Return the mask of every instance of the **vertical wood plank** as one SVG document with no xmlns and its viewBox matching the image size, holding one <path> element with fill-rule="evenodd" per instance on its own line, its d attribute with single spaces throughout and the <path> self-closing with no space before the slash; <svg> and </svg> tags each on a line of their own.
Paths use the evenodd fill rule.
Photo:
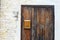
<svg viewBox="0 0 60 40">
<path fill-rule="evenodd" d="M 23 13 L 22 11 L 23 20 L 22 31 L 23 31 L 22 34 L 22 40 L 30 40 L 30 35 L 31 31 L 30 33 L 30 28 L 26 29 L 28 28 L 25 28 L 25 24 L 24 20 L 31 20 L 31 11 L 29 7 L 23 7 L 22 9 Z M 28 25 L 30 26 L 30 21 Z"/>
</svg>

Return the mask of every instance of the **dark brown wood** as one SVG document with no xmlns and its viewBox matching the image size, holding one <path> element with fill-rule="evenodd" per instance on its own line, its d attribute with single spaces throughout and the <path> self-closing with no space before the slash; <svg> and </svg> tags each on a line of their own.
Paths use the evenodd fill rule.
<svg viewBox="0 0 60 40">
<path fill-rule="evenodd" d="M 44 5 L 46 6 L 37 6 L 39 5 L 35 6 L 30 6 L 32 5 L 28 6 L 29 5 L 24 6 L 26 5 L 22 6 L 22 11 L 21 15 L 22 13 L 21 19 L 22 17 L 22 21 L 21 24 L 22 22 L 21 26 L 22 30 L 22 33 L 21 38 L 22 36 L 21 40 L 54 40 L 54 6 L 51 5 L 49 6 Z M 30 20 L 30 22 L 24 21 L 25 20 Z M 29 28 L 29 26 L 30 26 L 30 27 Z M 28 28 L 27 29 L 27 27 L 28 27 Z"/>
</svg>

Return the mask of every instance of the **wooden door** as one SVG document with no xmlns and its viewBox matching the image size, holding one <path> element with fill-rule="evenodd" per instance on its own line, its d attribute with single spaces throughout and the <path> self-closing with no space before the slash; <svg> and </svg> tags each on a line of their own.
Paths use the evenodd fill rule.
<svg viewBox="0 0 60 40">
<path fill-rule="evenodd" d="M 36 6 L 28 5 L 30 6 L 26 5 L 22 5 L 21 8 L 21 40 L 54 40 L 54 6 L 52 5 L 48 6 L 44 5 L 46 6 Z"/>
</svg>

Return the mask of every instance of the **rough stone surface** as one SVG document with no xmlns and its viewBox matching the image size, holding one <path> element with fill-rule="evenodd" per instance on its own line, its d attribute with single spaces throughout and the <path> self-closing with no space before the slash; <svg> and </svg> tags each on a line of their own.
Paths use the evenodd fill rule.
<svg viewBox="0 0 60 40">
<path fill-rule="evenodd" d="M 18 9 L 17 5 L 18 7 L 17 2 L 19 0 L 1 0 L 1 1 L 0 5 L 1 3 L 0 8 L 0 40 L 17 40 L 17 27 L 18 29 L 17 24 L 17 18 L 18 14 L 17 16 L 18 12 L 17 9 Z"/>
</svg>

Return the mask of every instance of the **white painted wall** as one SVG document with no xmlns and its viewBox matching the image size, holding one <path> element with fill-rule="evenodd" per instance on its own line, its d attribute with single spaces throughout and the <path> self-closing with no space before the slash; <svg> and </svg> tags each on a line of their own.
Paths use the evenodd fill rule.
<svg viewBox="0 0 60 40">
<path fill-rule="evenodd" d="M 6 29 L 10 29 L 10 31 L 8 30 L 9 32 L 7 32 L 8 36 L 6 35 L 5 36 L 2 35 L 3 37 L 2 40 L 21 40 L 21 21 L 20 20 L 21 20 L 21 5 L 54 5 L 55 6 L 55 10 L 54 11 L 55 11 L 55 40 L 60 40 L 60 37 L 59 37 L 60 35 L 59 34 L 60 34 L 60 19 L 59 18 L 60 18 L 60 5 L 59 4 L 60 4 L 60 0 L 1 0 L 1 11 L 0 11 L 0 15 L 2 15 L 2 17 L 0 18 L 0 23 L 1 21 L 3 22 L 0 24 L 4 23 L 2 26 L 0 26 L 1 27 L 3 26 L 3 28 L 0 28 L 3 29 L 4 32 Z M 18 20 L 16 21 L 16 18 L 14 18 L 15 14 L 14 12 L 18 12 L 20 14 L 18 15 Z M 11 33 L 11 31 L 13 31 L 16 30 L 16 33 L 13 32 Z M 0 40 L 1 40 L 1 37 L 0 37 Z M 4 39 L 4 37 L 7 37 Z M 3 28 L 5 28 L 4 30 Z M 12 38 L 11 35 L 12 35 Z M 15 27 L 17 27 L 15 28 Z M 10 36 L 8 37 L 8 36 Z M 13 37 L 13 36 L 15 36 Z M 5 15 L 5 16 L 4 16 Z M 7 19 L 8 19 L 8 20 Z M 3 21 L 2 20 L 3 20 Z M 4 26 L 3 25 L 4 25 Z M 7 26 L 6 26 L 7 25 Z M 11 29 L 10 28 L 11 28 Z M 10 32 L 10 33 L 9 33 Z M 13 33 L 14 33 L 14 34 Z"/>
<path fill-rule="evenodd" d="M 16 16 L 16 14 L 19 10 L 19 5 L 18 7 L 19 3 L 18 0 L 1 0 L 1 4 L 0 8 L 1 6 L 0 15 L 0 40 L 20 40 L 20 36 L 19 38 L 20 34 L 20 26 L 21 25 L 17 26 L 19 24 L 17 18 L 13 16 Z"/>
</svg>

